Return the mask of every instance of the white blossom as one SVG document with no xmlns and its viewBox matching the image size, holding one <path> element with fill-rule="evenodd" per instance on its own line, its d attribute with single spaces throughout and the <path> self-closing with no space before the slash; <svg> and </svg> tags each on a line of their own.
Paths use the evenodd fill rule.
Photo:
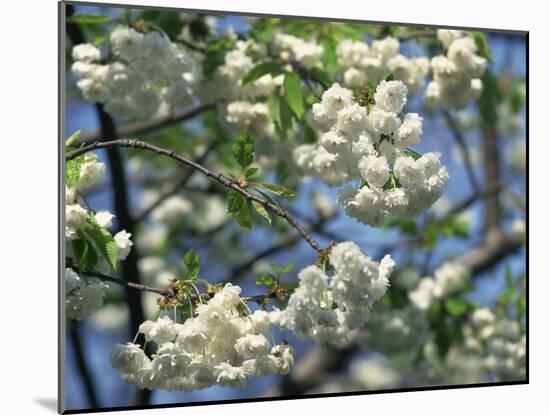
<svg viewBox="0 0 550 415">
<path fill-rule="evenodd" d="M 124 230 L 122 230 L 113 236 L 118 248 L 118 252 L 117 252 L 119 260 L 124 260 L 128 255 L 134 243 L 130 240 L 131 234 Z"/>
</svg>

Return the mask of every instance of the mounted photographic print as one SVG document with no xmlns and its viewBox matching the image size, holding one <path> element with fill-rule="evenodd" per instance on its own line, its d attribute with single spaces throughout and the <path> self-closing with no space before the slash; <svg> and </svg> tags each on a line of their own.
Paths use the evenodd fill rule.
<svg viewBox="0 0 550 415">
<path fill-rule="evenodd" d="M 527 76 L 528 33 L 493 29 L 455 28 L 299 17 L 70 2 L 60 2 L 60 230 L 60 413 L 146 408 L 527 383 Z"/>
</svg>

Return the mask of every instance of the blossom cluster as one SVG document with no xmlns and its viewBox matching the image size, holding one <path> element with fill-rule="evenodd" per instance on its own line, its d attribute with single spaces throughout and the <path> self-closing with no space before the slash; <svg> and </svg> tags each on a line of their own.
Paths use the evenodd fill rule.
<svg viewBox="0 0 550 415">
<path fill-rule="evenodd" d="M 428 339 L 430 335 L 429 323 L 425 312 L 413 305 L 409 305 L 404 308 L 398 308 L 376 307 L 371 314 L 363 330 L 359 339 L 359 343 L 369 350 L 376 351 L 388 356 L 397 355 L 403 353 L 407 353 L 415 357 L 418 352 Z"/>
<path fill-rule="evenodd" d="M 331 278 L 318 266 L 312 265 L 302 269 L 298 275 L 299 285 L 289 298 L 287 307 L 281 311 L 274 311 L 272 320 L 283 328 L 291 330 L 301 339 L 311 339 L 322 344 L 341 346 L 345 344 L 347 333 L 352 329 L 363 326 L 367 320 L 372 306 L 386 291 L 389 284 L 389 277 L 395 264 L 387 254 L 379 264 L 363 253 L 355 243 L 348 241 L 337 244 L 332 248 L 329 257 L 329 263 L 333 271 Z"/>
<path fill-rule="evenodd" d="M 81 320 L 85 318 L 93 312 L 102 306 L 105 294 L 104 290 L 108 286 L 101 281 L 95 278 L 90 278 L 82 279 L 72 268 L 67 268 L 65 272 L 66 296 L 66 314 L 69 319 Z"/>
<path fill-rule="evenodd" d="M 398 39 L 389 36 L 383 39 L 374 40 L 370 45 L 366 42 L 347 39 L 341 41 L 337 47 L 338 62 L 340 69 L 343 73 L 343 81 L 345 85 L 352 87 L 362 87 L 369 81 L 377 84 L 390 72 L 396 80 L 400 80 L 407 86 L 409 93 L 414 94 L 423 84 L 429 72 L 430 65 L 428 59 L 424 57 L 418 57 L 408 58 L 399 53 L 400 43 Z"/>
<path fill-rule="evenodd" d="M 215 384 L 223 386 L 243 386 L 251 376 L 259 377 L 274 373 L 287 374 L 292 366 L 294 361 L 292 348 L 285 343 L 272 345 L 264 334 L 270 327 L 270 317 L 268 312 L 261 310 L 253 312 L 247 311 L 242 298 L 240 287 L 227 284 L 206 303 L 199 304 L 195 310 L 196 316 L 187 318 L 183 324 L 176 323 L 167 316 L 143 323 L 139 329 L 148 342 L 153 342 L 158 346 L 155 353 L 150 359 L 140 346 L 132 343 L 115 345 L 110 356 L 110 362 L 125 382 L 136 384 L 141 388 L 190 391 L 205 388 Z"/>
<path fill-rule="evenodd" d="M 434 273 L 434 278 L 428 277 L 424 277 L 420 279 L 416 288 L 408 293 L 410 301 L 418 308 L 424 310 L 428 309 L 435 300 L 443 298 L 456 293 L 465 287 L 470 278 L 471 274 L 470 270 L 458 262 L 454 261 L 444 262 Z"/>
<path fill-rule="evenodd" d="M 86 99 L 90 101 L 104 103 L 106 111 L 113 115 L 124 119 L 133 118 L 146 118 L 154 116 L 161 110 L 171 109 L 190 103 L 193 98 L 193 86 L 199 79 L 192 59 L 186 50 L 172 42 L 167 36 L 155 31 L 143 33 L 126 26 L 119 26 L 111 32 L 110 39 L 113 55 L 108 63 L 103 63 L 101 50 L 91 44 L 80 44 L 73 47 L 72 56 L 75 61 L 72 66 L 72 71 L 80 78 L 77 85 Z"/>
<path fill-rule="evenodd" d="M 323 46 L 319 45 L 316 41 L 308 41 L 288 34 L 280 33 L 276 33 L 273 38 L 273 43 L 277 51 L 279 56 L 283 61 L 288 62 L 296 61 L 300 63 L 305 67 L 309 69 L 317 66 L 321 66 L 321 59 L 323 52 Z"/>
<path fill-rule="evenodd" d="M 464 108 L 470 101 L 478 98 L 482 90 L 482 82 L 480 78 L 485 69 L 486 59 L 476 54 L 477 47 L 473 37 L 464 32 L 455 30 L 438 29 L 437 36 L 445 51 L 445 55 L 439 55 L 432 58 L 430 64 L 433 79 L 427 86 L 424 97 L 425 102 L 428 107 L 433 107 L 440 105 L 447 110 L 459 110 Z"/>
<path fill-rule="evenodd" d="M 92 228 L 97 227 L 107 230 L 112 226 L 114 215 L 106 210 L 94 212 L 86 208 L 79 203 L 82 198 L 82 193 L 99 182 L 105 173 L 105 165 L 97 160 L 97 156 L 89 152 L 78 165 L 76 181 L 66 188 L 65 201 L 65 235 L 67 246 L 67 256 L 76 263 L 80 262 L 73 251 L 72 244 L 85 237 L 83 233 Z M 82 278 L 70 268 L 66 270 L 66 308 L 68 317 L 80 320 L 86 317 L 103 304 L 103 289 L 107 286 L 92 278 Z M 113 236 L 117 251 L 117 260 L 124 260 L 129 253 L 133 244 L 130 238 L 131 234 L 122 229 Z M 96 266 L 96 270 L 102 272 L 109 272 L 109 265 L 104 257 L 99 257 Z"/>
<path fill-rule="evenodd" d="M 266 74 L 247 85 L 241 85 L 242 78 L 260 61 L 268 55 L 265 46 L 258 43 L 250 39 L 247 40 L 237 40 L 235 43 L 235 48 L 225 53 L 224 60 L 222 64 L 216 68 L 215 72 L 209 80 L 203 84 L 200 92 L 201 97 L 204 101 L 213 102 L 223 98 L 229 102 L 239 100 L 251 99 L 256 97 L 269 95 L 277 86 L 282 85 L 283 79 L 282 75 L 273 77 L 271 74 Z"/>
<path fill-rule="evenodd" d="M 102 228 L 107 229 L 111 227 L 114 215 L 106 210 L 93 212 L 83 207 L 79 202 L 79 195 L 84 191 L 97 184 L 105 174 L 105 167 L 104 163 L 97 161 L 97 156 L 92 153 L 88 153 L 79 167 L 78 177 L 75 183 L 70 187 L 66 186 L 65 205 L 65 235 L 67 241 L 75 240 L 80 238 L 79 232 L 91 226 L 92 223 L 98 225 Z M 131 235 L 123 229 L 113 236 L 118 248 L 118 259 L 123 260 L 127 257 L 133 244 L 130 239 Z M 103 266 L 99 265 L 99 269 L 107 269 L 107 264 L 103 263 Z"/>
<path fill-rule="evenodd" d="M 471 317 L 471 326 L 466 326 L 466 345 L 469 351 L 480 354 L 483 359 L 483 366 L 487 372 L 495 376 L 497 381 L 516 380 L 525 377 L 526 341 L 526 335 L 521 333 L 519 322 L 504 316 L 497 316 L 489 308 L 481 308 L 474 311 Z"/>
<path fill-rule="evenodd" d="M 412 218 L 428 208 L 439 198 L 449 178 L 447 170 L 439 161 L 440 154 L 428 152 L 416 160 L 407 148 L 419 144 L 422 131 L 422 117 L 415 113 L 408 113 L 401 119 L 399 115 L 407 101 L 407 87 L 403 82 L 382 80 L 378 85 L 374 94 L 374 105 L 370 109 L 357 103 L 351 90 L 336 84 L 324 92 L 321 103 L 314 104 L 312 110 L 314 118 L 326 130 L 320 138 L 320 144 L 307 144 L 299 146 L 294 150 L 294 160 L 305 174 L 319 177 L 329 184 L 337 185 L 354 180 L 361 181 L 361 188 L 346 186 L 339 191 L 339 202 L 348 215 L 362 223 L 378 226 L 383 225 L 389 216 Z"/>
</svg>

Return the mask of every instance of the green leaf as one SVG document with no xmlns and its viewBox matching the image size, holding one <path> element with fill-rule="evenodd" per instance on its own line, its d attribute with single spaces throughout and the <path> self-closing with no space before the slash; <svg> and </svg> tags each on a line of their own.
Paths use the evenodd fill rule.
<svg viewBox="0 0 550 415">
<path fill-rule="evenodd" d="M 98 24 L 110 22 L 112 21 L 112 18 L 108 16 L 97 15 L 87 14 L 81 14 L 77 13 L 67 18 L 67 23 L 88 24 Z"/>
<path fill-rule="evenodd" d="M 232 152 L 235 159 L 241 166 L 242 168 L 246 168 L 253 162 L 254 158 L 254 142 L 249 132 L 246 132 L 236 137 L 235 142 L 232 147 Z"/>
<path fill-rule="evenodd" d="M 422 155 L 413 150 L 409 149 L 407 149 L 406 151 L 405 149 L 405 154 L 410 157 L 414 159 L 415 160 L 419 159 L 421 156 Z"/>
<path fill-rule="evenodd" d="M 302 87 L 300 79 L 296 74 L 292 73 L 285 74 L 283 86 L 284 86 L 285 98 L 290 108 L 299 120 L 301 118 L 304 112 L 303 98 L 302 91 Z"/>
<path fill-rule="evenodd" d="M 452 344 L 459 341 L 463 339 L 462 330 L 462 326 L 460 323 L 452 321 L 447 323 L 444 319 L 436 326 L 435 335 L 435 341 L 438 347 L 438 353 L 441 358 L 444 358 L 449 350 Z"/>
<path fill-rule="evenodd" d="M 258 65 L 253 68 L 243 77 L 241 81 L 241 85 L 244 86 L 255 81 L 265 75 L 270 74 L 274 77 L 283 73 L 284 71 L 278 63 L 274 62 L 265 62 Z"/>
<path fill-rule="evenodd" d="M 200 262 L 199 257 L 193 249 L 189 249 L 184 256 L 184 263 L 188 270 L 188 276 L 192 279 L 196 277 L 200 271 Z"/>
<path fill-rule="evenodd" d="M 79 137 L 81 133 L 81 130 L 79 130 L 75 132 L 66 140 L 65 145 L 66 147 L 70 147 Z"/>
<path fill-rule="evenodd" d="M 274 271 L 278 274 L 288 273 L 289 272 L 293 270 L 295 266 L 295 262 L 291 262 L 282 267 L 281 267 L 274 263 L 270 263 L 271 266 Z"/>
<path fill-rule="evenodd" d="M 245 201 L 238 210 L 232 213 L 232 215 L 235 220 L 243 229 L 248 230 L 252 229 L 252 220 L 251 216 L 250 209 L 247 202 Z"/>
<path fill-rule="evenodd" d="M 333 83 L 333 81 L 328 73 L 322 69 L 317 67 L 315 67 L 310 70 L 310 77 L 319 82 L 326 88 L 329 88 Z"/>
<path fill-rule="evenodd" d="M 288 131 L 292 128 L 292 111 L 286 99 L 280 99 L 279 102 L 280 122 L 279 129 L 279 133 L 282 139 L 286 139 L 288 135 Z"/>
<path fill-rule="evenodd" d="M 75 239 L 71 240 L 72 251 L 77 263 L 80 270 L 83 271 L 85 270 L 85 264 L 88 246 L 87 245 L 87 241 L 83 238 Z"/>
<path fill-rule="evenodd" d="M 255 209 L 262 217 L 266 219 L 270 226 L 272 222 L 272 221 L 270 216 L 268 212 L 264 207 L 263 205 L 256 201 L 252 201 L 252 204 Z"/>
<path fill-rule="evenodd" d="M 468 237 L 469 233 L 469 223 L 465 220 L 459 217 L 454 216 L 446 220 L 441 223 L 439 229 L 439 233 L 447 237 L 460 237 L 464 238 Z"/>
<path fill-rule="evenodd" d="M 109 39 L 110 38 L 106 35 L 99 35 L 95 37 L 94 42 L 93 41 L 94 46 L 98 47 L 106 43 Z"/>
<path fill-rule="evenodd" d="M 288 293 L 292 293 L 299 285 L 299 283 L 297 282 L 293 282 L 293 281 L 291 282 L 284 282 L 280 284 L 280 288 L 281 287 Z"/>
<path fill-rule="evenodd" d="M 258 189 L 256 189 L 257 192 L 261 194 L 264 198 L 272 204 L 276 206 L 280 206 L 279 205 L 275 199 L 274 199 L 268 194 Z"/>
<path fill-rule="evenodd" d="M 275 124 L 279 126 L 281 125 L 280 104 L 280 97 L 277 88 L 276 92 L 273 93 L 269 96 L 267 106 L 268 104 L 268 110 L 271 117 Z"/>
<path fill-rule="evenodd" d="M 493 60 L 491 50 L 490 50 L 486 35 L 482 32 L 477 31 L 472 33 L 477 49 L 477 54 L 485 58 L 490 62 L 494 61 Z"/>
<path fill-rule="evenodd" d="M 490 126 L 494 125 L 496 122 L 498 117 L 497 110 L 498 105 L 501 99 L 501 95 L 496 77 L 487 69 L 481 77 L 483 87 L 480 98 L 478 100 L 478 105 L 480 112 L 481 118 L 484 124 Z"/>
<path fill-rule="evenodd" d="M 109 264 L 113 271 L 116 271 L 118 258 L 118 247 L 116 243 L 112 234 L 105 229 L 101 227 L 96 223 L 91 223 L 86 232 L 93 241 L 98 250 Z"/>
<path fill-rule="evenodd" d="M 82 231 L 78 231 L 79 238 L 82 243 L 82 249 L 81 256 L 78 261 L 80 269 L 85 270 L 90 270 L 94 269 L 97 264 L 98 260 L 98 256 L 94 244 L 93 240 L 90 235 L 86 232 Z"/>
<path fill-rule="evenodd" d="M 451 297 L 444 300 L 444 304 L 445 308 L 449 314 L 455 317 L 459 317 L 463 315 L 467 312 L 469 308 L 468 303 L 464 299 Z"/>
<path fill-rule="evenodd" d="M 80 177 L 80 169 L 81 165 L 85 163 L 86 159 L 86 155 L 81 155 L 66 162 L 66 174 L 65 172 L 66 186 L 71 189 L 78 181 Z"/>
<path fill-rule="evenodd" d="M 245 170 L 244 175 L 247 179 L 249 179 L 253 177 L 259 172 L 259 168 L 255 167 L 251 167 Z"/>
<path fill-rule="evenodd" d="M 402 234 L 411 235 L 417 235 L 417 225 L 415 221 L 395 218 L 390 220 L 386 225 L 386 227 L 391 228 L 397 228 Z"/>
<path fill-rule="evenodd" d="M 292 198 L 296 196 L 296 192 L 283 186 L 264 182 L 260 183 L 260 185 L 264 188 L 272 192 L 273 193 L 286 198 Z"/>
<path fill-rule="evenodd" d="M 265 285 L 269 287 L 270 288 L 275 285 L 276 281 L 276 279 L 273 275 L 269 274 L 256 278 L 256 285 Z"/>
<path fill-rule="evenodd" d="M 387 74 L 384 78 L 384 80 L 390 82 L 388 81 L 393 81 L 394 79 L 394 75 L 391 73 Z"/>
<path fill-rule="evenodd" d="M 321 58 L 321 60 L 327 72 L 332 73 L 336 71 L 338 67 L 338 59 L 336 49 L 336 42 L 333 37 L 328 37 L 322 44 L 323 48 L 323 52 Z"/>
<path fill-rule="evenodd" d="M 232 189 L 228 191 L 227 198 L 227 212 L 229 213 L 233 213 L 238 212 L 243 204 L 246 203 L 246 199 L 242 194 L 235 190 Z"/>
</svg>

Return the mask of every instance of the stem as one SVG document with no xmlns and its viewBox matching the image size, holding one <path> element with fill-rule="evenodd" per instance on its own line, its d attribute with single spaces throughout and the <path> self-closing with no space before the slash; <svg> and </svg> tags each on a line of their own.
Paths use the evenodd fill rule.
<svg viewBox="0 0 550 415">
<path fill-rule="evenodd" d="M 249 201 L 254 201 L 259 203 L 265 208 L 286 220 L 290 225 L 294 227 L 304 240 L 318 253 L 322 253 L 322 249 L 319 244 L 315 241 L 304 227 L 298 223 L 290 213 L 285 209 L 275 205 L 260 197 L 250 193 L 246 190 L 240 187 L 229 178 L 220 173 L 213 172 L 195 161 L 190 160 L 178 154 L 174 151 L 155 146 L 147 142 L 133 139 L 120 139 L 90 144 L 72 152 L 65 157 L 67 161 L 71 160 L 81 155 L 94 150 L 103 149 L 110 149 L 118 147 L 141 149 L 155 153 L 155 154 L 168 157 L 180 163 L 191 167 L 208 177 L 217 181 L 221 184 L 240 193 Z"/>
<path fill-rule="evenodd" d="M 173 288 L 161 288 L 153 287 L 142 284 L 133 283 L 122 279 L 110 276 L 94 271 L 86 271 L 85 274 L 92 277 L 97 278 L 103 281 L 110 282 L 132 289 L 151 292 L 168 297 L 173 297 L 175 294 Z M 203 299 L 208 300 L 212 297 L 207 293 L 200 293 L 195 285 L 194 289 L 198 294 L 188 294 L 187 297 L 190 303 L 195 300 L 196 300 L 202 303 Z M 273 294 L 266 294 L 262 295 L 243 297 L 240 299 L 245 302 L 259 302 L 273 297 Z M 67 257 L 67 266 L 77 272 L 77 268 L 72 266 L 71 265 L 71 259 Z"/>
</svg>

